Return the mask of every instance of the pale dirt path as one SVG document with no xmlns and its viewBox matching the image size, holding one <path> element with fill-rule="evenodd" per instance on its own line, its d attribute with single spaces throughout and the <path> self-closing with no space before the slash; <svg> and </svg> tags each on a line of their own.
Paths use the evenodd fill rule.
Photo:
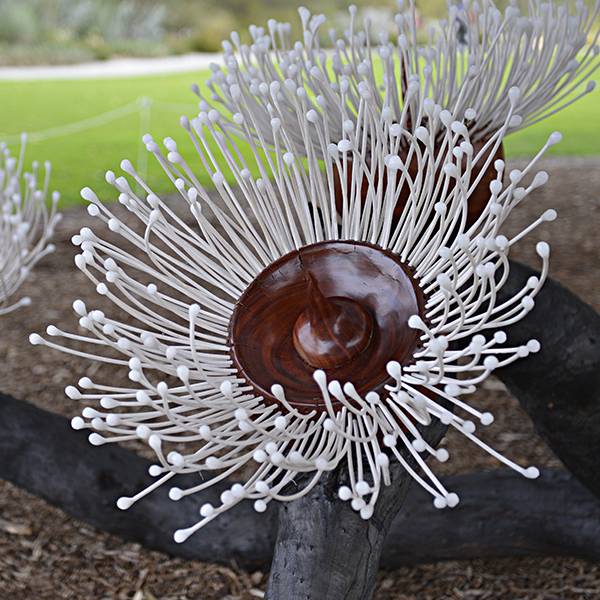
<svg viewBox="0 0 600 600">
<path fill-rule="evenodd" d="M 222 58 L 220 53 L 191 53 L 183 55 L 154 58 L 122 58 L 82 63 L 70 65 L 55 65 L 12 67 L 0 67 L 0 81 L 60 80 L 69 79 L 94 79 L 180 73 L 200 70 L 208 68 L 211 63 L 222 63 Z"/>
</svg>

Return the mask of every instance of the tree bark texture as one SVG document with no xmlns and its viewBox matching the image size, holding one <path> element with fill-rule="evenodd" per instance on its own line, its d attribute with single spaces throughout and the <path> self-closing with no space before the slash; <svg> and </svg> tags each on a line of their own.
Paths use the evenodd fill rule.
<svg viewBox="0 0 600 600">
<path fill-rule="evenodd" d="M 589 489 L 600 498 L 600 315 L 566 288 L 551 279 L 547 279 L 541 292 L 537 295 L 535 307 L 525 318 L 506 329 L 509 345 L 523 344 L 533 337 L 541 342 L 541 351 L 497 371 L 496 375 L 505 383 L 531 418 L 540 436 L 551 448 L 568 469 Z M 538 273 L 524 265 L 511 261 L 511 274 L 501 293 L 501 300 L 513 294 L 524 285 L 528 278 Z"/>
<path fill-rule="evenodd" d="M 372 518 L 364 521 L 350 504 L 339 499 L 337 493 L 339 487 L 347 482 L 347 465 L 343 464 L 334 471 L 324 475 L 316 486 L 305 496 L 293 501 L 282 503 L 279 509 L 279 522 L 278 533 L 265 600 L 367 600 L 371 598 L 380 560 L 381 550 L 389 528 L 409 492 L 412 478 L 396 460 L 390 462 L 391 486 L 382 486 Z M 437 446 L 448 428 L 436 420 L 421 433 L 430 445 Z"/>
<path fill-rule="evenodd" d="M 133 494 L 153 481 L 146 471 L 151 462 L 115 445 L 93 447 L 84 432 L 72 430 L 67 419 L 0 393 L 0 477 L 36 495 L 71 515 L 110 533 L 172 555 L 228 564 L 233 560 L 246 569 L 267 568 L 272 558 L 277 532 L 277 508 L 271 503 L 266 513 L 256 514 L 250 502 L 244 502 L 224 514 L 181 544 L 176 544 L 172 537 L 175 530 L 195 522 L 199 506 L 205 502 L 217 502 L 219 494 L 230 485 L 224 482 L 194 497 L 175 502 L 168 499 L 167 490 L 158 489 L 126 511 L 120 511 L 115 504 L 119 496 Z M 441 478 L 445 487 L 461 496 L 461 503 L 453 509 L 434 509 L 429 494 L 416 485 L 411 488 L 400 513 L 393 521 L 383 545 L 380 566 L 391 567 L 447 559 L 516 555 L 570 555 L 600 561 L 600 501 L 566 470 L 545 468 L 538 480 L 528 480 L 509 470 Z M 180 479 L 174 483 L 183 487 L 186 482 Z M 361 551 L 366 554 L 371 550 L 364 546 Z"/>
</svg>

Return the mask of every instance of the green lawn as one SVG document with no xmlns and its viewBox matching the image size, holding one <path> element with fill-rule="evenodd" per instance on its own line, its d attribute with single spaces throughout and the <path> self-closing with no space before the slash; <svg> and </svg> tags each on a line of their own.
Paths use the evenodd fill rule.
<svg viewBox="0 0 600 600">
<path fill-rule="evenodd" d="M 160 144 L 166 135 L 181 141 L 182 152 L 187 148 L 188 134 L 179 126 L 179 118 L 183 113 L 193 118 L 197 113 L 197 98 L 190 90 L 190 84 L 204 82 L 207 72 L 151 77 L 87 80 L 0 82 L 0 140 L 24 131 L 33 133 L 27 147 L 27 160 L 49 161 L 53 164 L 52 187 L 61 191 L 65 205 L 80 201 L 79 190 L 86 185 L 91 187 L 104 199 L 114 199 L 114 189 L 104 181 L 104 173 L 110 169 L 118 173 L 121 160 L 127 158 L 137 165 L 141 135 L 149 131 Z M 143 96 L 151 97 L 154 102 L 148 122 L 138 108 L 132 105 L 130 114 L 86 130 L 36 141 L 34 133 L 79 122 L 134 103 Z M 172 186 L 152 156 L 148 156 L 148 182 L 160 192 L 172 190 Z M 14 142 L 11 148 L 13 155 L 17 152 L 18 143 Z M 191 149 L 185 156 L 192 155 Z"/>
<path fill-rule="evenodd" d="M 597 88 L 566 108 L 542 121 L 513 134 L 507 137 L 505 143 L 506 152 L 508 157 L 523 156 L 530 156 L 536 154 L 543 146 L 552 132 L 559 131 L 564 135 L 562 141 L 549 149 L 546 156 L 579 156 L 600 155 L 600 84 Z"/>
<path fill-rule="evenodd" d="M 153 98 L 149 123 L 145 123 L 138 109 L 133 106 L 130 113 L 110 122 L 77 133 L 28 142 L 27 161 L 51 161 L 53 166 L 51 186 L 61 192 L 65 205 L 80 202 L 79 189 L 89 185 L 105 200 L 115 199 L 114 190 L 103 181 L 106 170 L 119 171 L 119 163 L 125 157 L 137 165 L 140 135 L 149 131 L 160 144 L 167 135 L 177 140 L 186 159 L 200 175 L 203 168 L 192 160 L 195 155 L 186 133 L 179 125 L 179 115 L 194 116 L 197 112 L 197 100 L 188 87 L 193 83 L 203 84 L 209 73 L 205 72 L 124 79 L 9 82 L 0 82 L 0 140 L 12 138 L 11 151 L 16 155 L 19 145 L 13 138 L 23 131 L 38 132 L 79 122 L 127 105 L 145 96 Z M 587 155 L 600 153 L 600 118 L 598 114 L 600 91 L 594 91 L 564 111 L 507 139 L 506 146 L 508 156 L 534 155 L 540 149 L 551 132 L 559 130 L 564 134 L 563 142 L 549 151 L 554 155 Z M 147 181 L 158 193 L 171 192 L 173 187 L 153 158 L 149 155 Z M 209 184 L 208 177 L 200 177 L 203 184 Z"/>
</svg>

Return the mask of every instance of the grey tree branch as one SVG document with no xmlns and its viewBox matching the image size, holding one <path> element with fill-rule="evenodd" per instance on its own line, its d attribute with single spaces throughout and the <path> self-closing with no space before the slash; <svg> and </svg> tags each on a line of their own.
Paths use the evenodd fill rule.
<svg viewBox="0 0 600 600">
<path fill-rule="evenodd" d="M 196 497 L 184 499 L 176 503 L 168 499 L 167 489 L 159 489 L 126 511 L 120 511 L 115 504 L 120 495 L 131 495 L 153 481 L 147 472 L 150 462 L 129 451 L 114 445 L 95 447 L 90 445 L 84 432 L 72 430 L 67 419 L 0 393 L 0 476 L 63 510 L 71 516 L 85 521 L 103 530 L 168 554 L 207 561 L 228 563 L 233 560 L 248 570 L 267 567 L 272 559 L 277 533 L 277 508 L 271 504 L 267 512 L 259 515 L 248 501 L 228 511 L 180 545 L 172 540 L 173 531 L 196 521 L 199 506 L 204 502 L 215 502 L 228 484 L 216 485 Z M 461 503 L 454 509 L 437 510 L 433 507 L 430 496 L 415 485 L 410 491 L 399 515 L 394 519 L 382 547 L 380 566 L 389 567 L 447 559 L 516 555 L 571 555 L 600 561 L 600 501 L 566 470 L 544 469 L 540 478 L 532 481 L 510 471 L 498 471 L 443 478 L 442 483 L 461 497 Z M 180 479 L 174 483 L 183 487 L 187 482 Z"/>
<path fill-rule="evenodd" d="M 550 447 L 564 464 L 588 488 L 600 498 L 600 315 L 570 291 L 552 279 L 547 279 L 536 299 L 536 306 L 526 317 L 506 330 L 511 345 L 525 343 L 533 337 L 541 342 L 542 350 L 497 371 L 497 375 L 508 387 L 531 418 L 540 436 Z M 529 267 L 511 261 L 510 277 L 501 291 L 501 298 L 513 294 L 524 285 L 528 278 L 538 274 Z"/>
</svg>

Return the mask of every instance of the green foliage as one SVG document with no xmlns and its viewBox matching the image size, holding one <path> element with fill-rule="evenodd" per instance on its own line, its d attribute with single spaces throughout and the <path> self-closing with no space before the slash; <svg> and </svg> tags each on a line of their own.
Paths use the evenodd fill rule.
<svg viewBox="0 0 600 600">
<path fill-rule="evenodd" d="M 96 0 L 0 0 L 0 39 L 11 42 L 30 43 L 55 39 L 84 39 L 89 36 L 99 36 L 108 41 L 131 39 L 146 39 L 161 40 L 165 34 L 163 24 L 166 6 L 161 3 L 152 3 L 142 0 L 104 0 L 100 3 Z"/>
<path fill-rule="evenodd" d="M 266 27 L 268 19 L 290 22 L 294 29 L 294 37 L 300 36 L 300 21 L 297 10 L 299 5 L 288 0 L 223 0 L 216 2 L 209 0 L 174 0 L 158 2 L 141 0 L 0 0 L 0 44 L 19 44 L 19 52 L 12 48 L 0 58 L 0 64 L 16 63 L 21 55 L 26 63 L 33 62 L 26 57 L 45 55 L 45 62 L 59 62 L 68 47 L 72 56 L 80 49 L 83 61 L 90 55 L 101 58 L 122 54 L 142 55 L 143 44 L 124 45 L 123 41 L 151 41 L 155 44 L 162 44 L 163 53 L 191 51 L 220 51 L 222 39 L 229 38 L 231 31 L 237 30 L 244 41 L 249 41 L 248 27 L 253 24 Z M 341 0 L 308 0 L 303 3 L 311 12 L 327 14 L 332 25 L 343 27 L 348 20 L 348 3 Z M 357 0 L 356 4 L 360 7 L 373 7 L 385 10 L 385 17 L 389 21 L 395 9 L 395 2 L 388 0 Z M 29 54 L 24 52 L 23 47 L 30 48 Z M 44 53 L 35 50 L 44 47 Z"/>
<path fill-rule="evenodd" d="M 227 39 L 232 31 L 237 31 L 245 43 L 251 40 L 247 29 L 251 25 L 266 26 L 269 19 L 292 23 L 293 38 L 298 39 L 301 35 L 298 4 L 285 0 L 162 0 L 0 0 L 0 64 L 32 63 L 38 60 L 51 63 L 126 55 L 165 54 L 192 51 L 220 51 L 222 39 Z M 328 43 L 327 33 L 330 26 L 342 31 L 348 24 L 348 2 L 340 0 L 305 0 L 302 4 L 315 14 L 324 13 L 328 19 L 327 25 L 323 30 L 323 42 Z M 383 28 L 394 30 L 393 16 L 396 10 L 396 0 L 354 0 L 359 9 L 359 22 L 367 15 L 372 19 L 374 32 Z M 438 20 L 447 14 L 446 0 L 416 0 L 416 5 L 425 27 L 436 25 Z M 503 11 L 510 0 L 497 0 L 496 4 Z M 527 12 L 526 0 L 520 0 L 523 10 Z M 583 0 L 592 7 L 595 0 Z M 570 7 L 574 6 L 575 0 L 568 0 Z"/>
</svg>

